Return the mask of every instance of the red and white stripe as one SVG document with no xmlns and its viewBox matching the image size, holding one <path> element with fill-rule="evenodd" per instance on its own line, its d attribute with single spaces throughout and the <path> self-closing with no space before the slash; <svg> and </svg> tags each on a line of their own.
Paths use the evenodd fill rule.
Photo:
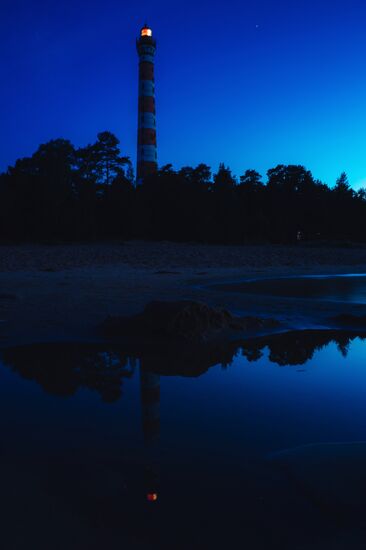
<svg viewBox="0 0 366 550">
<path fill-rule="evenodd" d="M 152 30 L 145 26 L 141 31 L 141 35 L 137 41 L 137 49 L 139 57 L 139 91 L 138 114 L 138 133 L 137 156 L 137 182 L 140 183 L 148 176 L 157 171 L 157 151 L 156 128 L 155 86 L 154 67 L 154 61 L 156 49 L 156 42 L 152 36 Z"/>
</svg>

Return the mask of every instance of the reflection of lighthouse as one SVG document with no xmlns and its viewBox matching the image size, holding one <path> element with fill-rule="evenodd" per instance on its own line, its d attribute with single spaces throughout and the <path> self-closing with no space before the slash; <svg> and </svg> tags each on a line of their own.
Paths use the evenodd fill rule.
<svg viewBox="0 0 366 550">
<path fill-rule="evenodd" d="M 141 31 L 139 39 L 137 41 L 137 49 L 139 57 L 139 94 L 138 117 L 138 137 L 137 160 L 137 182 L 141 183 L 145 177 L 157 171 L 157 153 L 156 130 L 155 88 L 154 67 L 154 60 L 156 48 L 156 42 L 152 35 L 152 30 L 145 25 Z"/>
<path fill-rule="evenodd" d="M 159 450 L 160 422 L 160 376 L 143 370 L 142 364 L 140 370 L 141 407 L 142 413 L 142 422 L 146 454 L 146 482 L 147 500 L 153 502 L 158 500 L 158 476 Z"/>
</svg>

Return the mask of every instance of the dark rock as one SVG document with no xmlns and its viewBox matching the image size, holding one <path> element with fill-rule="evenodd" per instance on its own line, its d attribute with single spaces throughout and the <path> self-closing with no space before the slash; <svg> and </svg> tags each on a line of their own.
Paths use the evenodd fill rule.
<svg viewBox="0 0 366 550">
<path fill-rule="evenodd" d="M 128 333 L 169 338 L 181 339 L 189 341 L 200 341 L 208 339 L 224 331 L 254 331 L 277 326 L 277 322 L 271 319 L 262 319 L 251 317 L 238 318 L 232 315 L 226 310 L 213 308 L 203 303 L 191 301 L 178 301 L 170 302 L 156 301 L 148 304 L 142 314 L 130 318 L 122 317 L 109 318 L 103 325 L 103 331 L 108 336 L 122 336 Z"/>
</svg>

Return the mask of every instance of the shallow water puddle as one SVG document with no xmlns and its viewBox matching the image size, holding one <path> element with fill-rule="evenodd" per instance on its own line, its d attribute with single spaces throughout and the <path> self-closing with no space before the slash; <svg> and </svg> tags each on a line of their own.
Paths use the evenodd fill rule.
<svg viewBox="0 0 366 550">
<path fill-rule="evenodd" d="M 347 548 L 358 548 L 364 539 L 365 517 L 363 499 L 366 489 L 366 479 L 363 473 L 366 456 L 366 339 L 351 333 L 309 331 L 268 337 L 202 351 L 199 358 L 144 349 L 140 354 L 106 345 L 49 344 L 7 349 L 1 353 L 0 384 L 1 431 L 2 547 L 17 548 L 182 548 L 236 547 L 271 548 L 274 542 L 281 548 L 337 548 L 341 539 Z"/>
<path fill-rule="evenodd" d="M 287 278 L 254 280 L 238 283 L 215 285 L 215 288 L 222 290 L 229 291 L 294 298 L 306 298 L 336 302 L 355 303 L 366 304 L 366 275 L 339 275 L 337 276 L 315 276 Z"/>
</svg>

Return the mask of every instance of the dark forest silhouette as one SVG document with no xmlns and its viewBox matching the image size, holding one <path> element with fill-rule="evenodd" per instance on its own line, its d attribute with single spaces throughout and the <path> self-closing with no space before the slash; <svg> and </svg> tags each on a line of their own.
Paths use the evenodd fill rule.
<svg viewBox="0 0 366 550">
<path fill-rule="evenodd" d="M 131 161 L 121 154 L 118 140 L 111 132 L 101 132 L 95 144 L 77 149 L 68 140 L 58 139 L 41 145 L 32 157 L 20 159 L 5 173 L 0 175 L 0 240 L 5 241 L 31 241 L 46 242 L 110 239 L 142 239 L 240 244 L 258 242 L 291 243 L 299 241 L 366 241 L 366 190 L 356 192 L 351 189 L 344 172 L 332 188 L 317 180 L 301 165 L 280 165 L 268 171 L 266 183 L 256 170 L 248 170 L 237 180 L 226 165 L 221 164 L 217 173 L 212 175 L 210 167 L 204 164 L 175 171 L 171 165 L 166 165 L 135 188 Z"/>
</svg>

